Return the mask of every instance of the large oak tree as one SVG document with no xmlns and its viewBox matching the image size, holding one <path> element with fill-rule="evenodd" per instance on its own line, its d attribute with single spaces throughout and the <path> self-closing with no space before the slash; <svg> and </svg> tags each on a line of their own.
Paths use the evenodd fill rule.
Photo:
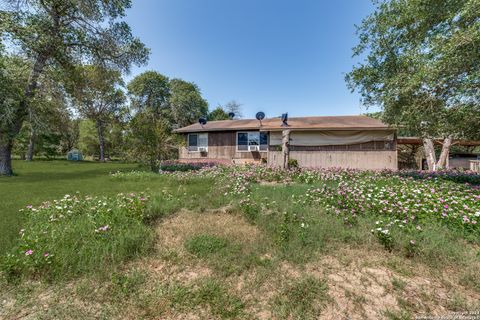
<svg viewBox="0 0 480 320">
<path fill-rule="evenodd" d="M 480 0 L 386 0 L 376 2 L 376 10 L 364 20 L 358 28 L 359 43 L 354 49 L 354 56 L 364 57 L 363 62 L 357 64 L 346 78 L 351 89 L 360 91 L 364 105 L 379 106 L 383 109 L 383 119 L 388 123 L 401 127 L 422 136 L 429 168 L 433 170 L 445 167 L 452 142 L 454 138 L 467 138 L 471 131 L 461 119 L 467 119 L 479 112 L 480 100 L 480 17 Z M 433 144 L 433 138 L 443 139 L 442 151 L 437 162 Z"/>
</svg>

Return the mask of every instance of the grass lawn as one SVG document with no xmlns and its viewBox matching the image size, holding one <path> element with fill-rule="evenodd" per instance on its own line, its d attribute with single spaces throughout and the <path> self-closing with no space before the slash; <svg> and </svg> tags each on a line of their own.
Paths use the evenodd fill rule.
<svg viewBox="0 0 480 320">
<path fill-rule="evenodd" d="M 0 177 L 0 222 L 0 253 L 4 253 L 9 247 L 21 228 L 23 220 L 23 215 L 19 213 L 19 209 L 23 208 L 27 205 L 38 205 L 45 201 L 60 198 L 67 194 L 72 194 L 78 191 L 86 195 L 112 195 L 122 192 L 133 192 L 144 191 L 149 188 L 153 188 L 162 183 L 135 181 L 114 181 L 109 176 L 109 172 L 138 170 L 138 165 L 118 163 L 72 162 L 66 161 L 37 161 L 29 162 L 17 160 L 13 164 L 16 176 L 6 178 Z"/>
<path fill-rule="evenodd" d="M 3 240 L 4 251 L 16 243 L 16 249 L 0 261 L 0 318 L 13 319 L 340 319 L 411 319 L 420 314 L 442 315 L 456 311 L 480 310 L 480 241 L 476 223 L 466 223 L 477 219 L 480 191 L 472 187 L 441 180 L 423 181 L 383 174 L 331 171 L 282 172 L 264 168 L 216 168 L 193 173 L 156 174 L 130 171 L 139 169 L 134 165 L 112 164 L 54 162 L 15 163 L 19 176 L 0 180 L 0 187 L 10 202 L 1 204 L 3 213 L 15 227 Z M 94 197 L 73 196 L 58 201 L 49 206 L 31 208 L 19 215 L 18 209 L 28 204 L 36 205 L 77 191 Z M 25 228 L 22 238 L 15 240 L 20 226 Z M 463 205 L 469 217 L 456 214 Z M 120 192 L 136 192 L 128 195 L 115 196 Z M 119 170 L 125 173 L 113 175 L 108 173 Z M 405 210 L 414 212 L 400 218 Z M 438 208 L 444 208 L 442 214 L 437 215 Z"/>
</svg>

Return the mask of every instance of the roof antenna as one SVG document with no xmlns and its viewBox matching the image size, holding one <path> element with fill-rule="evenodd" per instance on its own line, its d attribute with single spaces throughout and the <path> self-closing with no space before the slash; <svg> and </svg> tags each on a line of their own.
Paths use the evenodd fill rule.
<svg viewBox="0 0 480 320">
<path fill-rule="evenodd" d="M 202 129 L 205 124 L 206 126 L 207 120 L 205 117 L 200 117 L 198 121 L 199 123 L 202 127 Z"/>
<path fill-rule="evenodd" d="M 285 114 L 282 114 L 281 118 L 282 122 L 282 126 L 288 126 L 288 122 L 287 124 L 288 118 L 288 113 L 283 113 Z"/>
<path fill-rule="evenodd" d="M 261 112 L 257 112 L 256 115 L 256 119 L 259 120 L 260 124 L 261 127 L 262 125 L 262 121 L 265 117 L 265 113 L 260 111 Z"/>
</svg>

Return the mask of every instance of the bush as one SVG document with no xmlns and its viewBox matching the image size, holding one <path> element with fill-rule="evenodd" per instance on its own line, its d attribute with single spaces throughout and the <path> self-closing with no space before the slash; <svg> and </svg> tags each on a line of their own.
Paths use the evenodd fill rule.
<svg viewBox="0 0 480 320">
<path fill-rule="evenodd" d="M 26 227 L 20 231 L 20 237 L 12 251 L 0 260 L 0 268 L 8 278 L 45 276 L 49 278 L 66 278 L 86 273 L 101 271 L 108 271 L 106 267 L 115 268 L 119 263 L 145 252 L 151 245 L 153 238 L 153 233 L 143 222 L 146 204 L 147 196 L 140 194 L 120 194 L 115 197 L 83 197 L 66 195 L 63 199 L 45 203 L 38 207 L 28 206 L 23 211 L 27 217 Z"/>
<path fill-rule="evenodd" d="M 171 172 L 182 171 L 180 172 L 191 171 L 195 171 L 203 168 L 216 166 L 216 164 L 212 162 L 203 162 L 187 163 L 183 163 L 172 161 L 168 161 L 166 162 L 162 162 L 160 166 L 160 171 Z"/>
<path fill-rule="evenodd" d="M 170 172 L 181 171 L 187 171 L 198 170 L 202 167 L 192 164 L 183 164 L 180 163 L 176 164 L 164 164 L 160 165 L 160 171 L 166 171 Z"/>
<path fill-rule="evenodd" d="M 298 162 L 296 159 L 290 159 L 289 158 L 288 163 L 289 168 L 297 168 L 299 167 Z"/>
</svg>

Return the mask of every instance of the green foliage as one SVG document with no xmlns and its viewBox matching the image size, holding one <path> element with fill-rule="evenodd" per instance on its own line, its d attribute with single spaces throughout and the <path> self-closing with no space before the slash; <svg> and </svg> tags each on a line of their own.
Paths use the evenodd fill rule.
<svg viewBox="0 0 480 320">
<path fill-rule="evenodd" d="M 478 120 L 478 84 L 480 73 L 478 62 L 478 48 L 480 41 L 480 22 L 478 18 L 479 3 L 475 0 L 445 1 L 428 0 L 424 1 L 411 1 L 389 0 L 376 3 L 376 11 L 366 17 L 358 28 L 359 43 L 354 49 L 354 56 L 365 56 L 364 60 L 352 69 L 346 78 L 351 90 L 359 90 L 364 104 L 368 106 L 377 105 L 383 107 L 383 119 L 388 123 L 400 126 L 415 134 L 432 137 L 462 136 L 472 138 L 478 137 L 478 133 L 471 130 L 472 121 Z"/>
<path fill-rule="evenodd" d="M 29 59 L 23 72 L 28 76 L 28 80 L 19 88 L 11 91 L 21 94 L 14 97 L 20 99 L 8 105 L 9 120 L 0 122 L 0 143 L 6 154 L 0 160 L 0 175 L 11 175 L 11 148 L 14 137 L 19 133 L 26 118 L 33 115 L 32 108 L 35 102 L 36 93 L 45 78 L 65 85 L 74 73 L 74 66 L 88 61 L 97 66 L 103 66 L 120 71 L 129 71 L 131 64 L 141 65 L 147 61 L 149 52 L 140 40 L 134 37 L 127 23 L 120 20 L 132 3 L 128 0 L 116 1 L 91 1 L 84 3 L 68 1 L 46 1 L 33 0 L 18 2 L 13 1 L 6 4 L 0 14 L 0 33 L 10 40 L 10 53 Z M 11 87 L 18 79 L 4 82 Z"/>
<path fill-rule="evenodd" d="M 172 118 L 169 105 L 170 91 L 170 86 L 168 78 L 154 71 L 147 71 L 135 77 L 127 86 L 131 102 L 132 107 L 138 111 L 129 124 L 129 129 L 127 143 L 129 149 L 130 157 L 136 160 L 150 165 L 151 170 L 157 172 L 160 161 L 170 158 L 173 153 L 175 148 L 171 134 Z"/>
<path fill-rule="evenodd" d="M 169 107 L 168 102 L 170 95 L 170 87 L 168 78 L 155 71 L 148 71 L 136 76 L 132 81 L 130 81 L 127 86 L 128 91 L 131 101 L 131 106 L 136 110 L 141 112 L 144 111 L 148 111 L 158 116 L 166 113 Z"/>
<path fill-rule="evenodd" d="M 209 121 L 228 120 L 229 118 L 228 112 L 227 112 L 220 106 L 208 113 L 207 118 L 208 122 Z"/>
<path fill-rule="evenodd" d="M 91 120 L 86 119 L 79 121 L 79 127 L 78 148 L 85 155 L 91 156 L 94 159 L 99 156 L 99 152 L 100 148 L 99 145 L 98 132 L 95 123 Z M 108 123 L 107 129 L 104 133 L 104 140 L 106 148 L 106 153 L 104 154 L 108 157 L 124 157 L 125 148 L 124 143 L 125 139 L 123 135 L 121 126 L 115 122 Z"/>
<path fill-rule="evenodd" d="M 78 146 L 80 151 L 85 155 L 89 155 L 93 156 L 98 154 L 99 150 L 98 138 L 96 133 L 95 124 L 92 120 L 81 120 L 79 123 L 79 137 Z"/>
<path fill-rule="evenodd" d="M 105 161 L 106 137 L 106 130 L 110 127 L 126 112 L 125 107 L 126 98 L 124 92 L 118 87 L 124 84 L 120 72 L 113 70 L 101 67 L 89 65 L 76 67 L 75 73 L 79 75 L 71 85 L 75 104 L 80 113 L 85 119 L 89 119 L 95 124 L 96 136 L 99 147 L 99 157 L 101 161 Z"/>
<path fill-rule="evenodd" d="M 185 171 L 198 170 L 202 167 L 200 165 L 196 165 L 187 163 L 183 164 L 184 163 L 172 163 L 170 164 L 161 164 L 159 168 L 162 171 L 167 171 L 171 172 L 178 171 Z"/>
<path fill-rule="evenodd" d="M 291 168 L 297 168 L 299 167 L 298 162 L 296 159 L 289 159 L 288 162 L 288 167 Z"/>
<path fill-rule="evenodd" d="M 274 311 L 280 319 L 317 319 L 319 316 L 323 307 L 330 299 L 328 295 L 328 287 L 326 281 L 320 280 L 311 276 L 305 276 L 299 279 L 291 280 L 287 283 L 279 294 L 274 297 L 273 303 Z"/>
<path fill-rule="evenodd" d="M 29 204 L 36 206 L 47 200 L 51 200 L 60 198 L 67 193 L 74 194 L 78 191 L 82 194 L 113 196 L 119 193 L 140 192 L 149 189 L 161 190 L 165 188 L 169 189 L 173 186 L 178 187 L 178 183 L 174 185 L 168 177 L 156 174 L 157 179 L 145 180 L 127 177 L 120 181 L 110 177 L 109 172 L 141 170 L 137 164 L 128 164 L 116 162 L 102 163 L 95 163 L 87 161 L 80 162 L 58 161 L 37 161 L 29 162 L 13 160 L 18 171 L 16 176 L 8 178 L 0 178 L 0 191 L 2 195 L 2 201 L 0 201 L 0 217 L 3 222 L 0 226 L 0 254 L 4 253 L 11 247 L 26 219 L 25 215 L 19 214 L 18 210 Z M 202 197 L 207 198 L 206 193 L 210 189 L 204 184 L 209 182 L 200 183 L 192 185 L 192 189 Z M 184 200 L 187 204 L 191 199 L 197 201 L 197 197 L 185 196 Z M 166 205 L 163 200 L 158 202 L 159 211 Z M 152 200 L 157 206 L 157 199 Z"/>
<path fill-rule="evenodd" d="M 5 130 L 10 123 L 14 122 L 15 113 L 18 109 L 18 104 L 23 98 L 24 94 L 23 89 L 27 81 L 28 75 L 24 70 L 28 66 L 28 62 L 20 58 L 5 55 L 3 47 L 0 42 L 0 107 L 2 111 L 0 115 L 0 129 Z M 0 131 L 0 139 L 6 132 L 4 131 Z"/>
<path fill-rule="evenodd" d="M 161 161 L 172 158 L 177 151 L 175 138 L 171 135 L 168 120 L 157 118 L 147 111 L 143 111 L 136 114 L 129 124 L 129 130 L 127 136 L 128 153 L 131 160 L 149 165 L 152 172 L 158 172 Z"/>
<path fill-rule="evenodd" d="M 138 195 L 132 194 L 126 195 L 120 194 L 116 197 L 109 198 L 103 197 L 83 197 L 67 195 L 60 200 L 45 203 L 38 207 L 28 205 L 24 211 L 28 218 L 24 228 L 20 232 L 20 238 L 10 253 L 1 259 L 2 271 L 10 277 L 33 277 L 38 275 L 56 279 L 72 277 L 85 273 L 100 271 L 105 271 L 105 265 L 115 268 L 119 263 L 143 253 L 150 247 L 153 239 L 151 230 L 143 223 L 147 197 L 143 194 Z"/>
<path fill-rule="evenodd" d="M 175 124 L 179 127 L 183 127 L 197 122 L 199 117 L 206 115 L 208 111 L 208 104 L 206 100 L 202 98 L 200 90 L 196 84 L 184 81 L 180 79 L 171 79 L 169 85 L 170 85 L 171 93 L 169 101 L 171 108 L 172 114 Z"/>
</svg>

